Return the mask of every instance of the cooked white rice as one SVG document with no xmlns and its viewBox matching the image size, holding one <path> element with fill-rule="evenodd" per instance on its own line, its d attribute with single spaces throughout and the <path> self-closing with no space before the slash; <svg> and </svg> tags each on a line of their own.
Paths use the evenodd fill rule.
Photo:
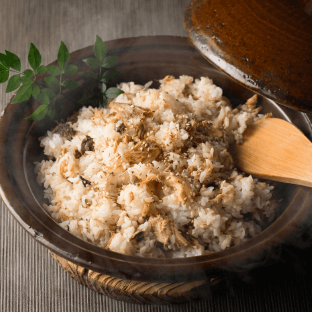
<svg viewBox="0 0 312 312">
<path fill-rule="evenodd" d="M 257 97 L 253 97 L 244 104 L 233 110 L 228 99 L 222 96 L 222 89 L 214 85 L 209 78 L 194 79 L 188 76 L 182 76 L 178 79 L 168 76 L 161 80 L 159 90 L 129 83 L 122 83 L 119 87 L 125 92 L 112 101 L 107 109 L 84 107 L 65 124 L 60 124 L 40 140 L 48 159 L 36 164 L 37 181 L 45 186 L 44 197 L 50 202 L 45 207 L 52 217 L 65 229 L 84 240 L 116 252 L 131 255 L 149 257 L 185 257 L 202 255 L 218 251 L 245 241 L 261 232 L 264 222 L 273 220 L 276 201 L 272 199 L 272 186 L 237 171 L 227 150 L 228 144 L 242 142 L 244 132 L 248 125 L 261 118 L 270 116 L 259 115 L 256 107 Z"/>
</svg>

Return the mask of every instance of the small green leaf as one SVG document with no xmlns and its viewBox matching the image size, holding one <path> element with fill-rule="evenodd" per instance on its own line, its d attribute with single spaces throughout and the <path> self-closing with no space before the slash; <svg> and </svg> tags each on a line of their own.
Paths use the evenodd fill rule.
<svg viewBox="0 0 312 312">
<path fill-rule="evenodd" d="M 77 82 L 71 79 L 69 79 L 65 81 L 62 83 L 62 87 L 63 86 L 68 89 L 74 89 L 78 87 L 79 86 Z"/>
<path fill-rule="evenodd" d="M 7 81 L 9 77 L 9 73 L 8 69 L 7 69 L 2 65 L 0 63 L 0 83 L 6 82 Z"/>
<path fill-rule="evenodd" d="M 108 89 L 105 93 L 105 95 L 108 97 L 106 98 L 112 99 L 125 92 L 115 87 L 112 87 Z"/>
<path fill-rule="evenodd" d="M 108 68 L 112 68 L 116 63 L 118 59 L 118 57 L 116 56 L 110 56 L 106 57 L 102 65 L 102 67 Z"/>
<path fill-rule="evenodd" d="M 9 68 L 9 66 L 10 68 L 8 59 L 7 55 L 3 54 L 4 53 L 0 53 L 0 63 L 2 63 L 2 64 L 5 68 Z"/>
<path fill-rule="evenodd" d="M 105 92 L 107 88 L 106 84 L 102 82 L 103 83 L 100 83 L 99 87 L 102 93 L 104 93 Z"/>
<path fill-rule="evenodd" d="M 107 49 L 105 44 L 99 36 L 96 36 L 96 41 L 94 47 L 94 53 L 99 62 L 102 63 L 107 53 Z"/>
<path fill-rule="evenodd" d="M 35 73 L 33 73 L 35 72 L 29 69 L 26 69 L 23 73 L 26 77 L 30 78 L 34 76 Z"/>
<path fill-rule="evenodd" d="M 13 104 L 15 103 L 19 103 L 23 101 L 25 101 L 29 99 L 32 93 L 32 84 L 28 84 L 26 85 L 22 85 L 17 92 L 17 93 L 14 98 L 12 102 Z"/>
<path fill-rule="evenodd" d="M 59 113 L 63 110 L 64 106 L 63 102 L 58 98 L 55 99 L 55 104 L 56 104 L 55 106 L 58 113 Z"/>
<path fill-rule="evenodd" d="M 34 84 L 32 92 L 32 95 L 36 100 L 37 98 L 40 93 L 40 89 L 38 85 Z"/>
<path fill-rule="evenodd" d="M 20 87 L 21 82 L 20 75 L 18 74 L 11 76 L 9 80 L 7 85 L 6 92 L 7 93 L 11 92 L 15 90 Z"/>
<path fill-rule="evenodd" d="M 50 88 L 51 87 L 55 87 L 59 85 L 59 80 L 52 76 L 48 76 L 50 77 L 45 77 L 44 80 Z"/>
<path fill-rule="evenodd" d="M 42 65 L 37 69 L 37 73 L 40 75 L 42 75 L 47 71 L 47 67 L 43 65 Z"/>
<path fill-rule="evenodd" d="M 95 58 L 88 58 L 83 60 L 86 64 L 89 67 L 93 69 L 95 69 L 101 67 L 101 62 Z"/>
<path fill-rule="evenodd" d="M 115 79 L 119 77 L 120 73 L 120 72 L 113 70 L 109 70 L 105 72 L 104 72 L 103 76 L 102 74 L 101 82 L 108 83 L 109 81 L 113 81 Z"/>
<path fill-rule="evenodd" d="M 104 94 L 103 96 L 103 100 L 101 104 L 101 105 L 104 109 L 107 105 L 108 101 L 106 96 Z"/>
<path fill-rule="evenodd" d="M 42 92 L 37 96 L 37 100 L 42 104 L 45 105 L 49 105 L 51 101 L 51 100 L 46 92 Z"/>
<path fill-rule="evenodd" d="M 36 109 L 32 115 L 27 118 L 29 120 L 35 121 L 42 120 L 46 115 L 48 111 L 48 105 L 42 104 Z"/>
<path fill-rule="evenodd" d="M 52 118 L 54 118 L 56 114 L 56 110 L 50 106 L 46 115 L 52 120 L 54 119 Z"/>
<path fill-rule="evenodd" d="M 61 72 L 60 68 L 55 65 L 51 65 L 48 67 L 47 68 L 48 73 L 52 76 L 58 76 L 62 73 Z"/>
<path fill-rule="evenodd" d="M 92 98 L 93 95 L 91 94 L 83 94 L 82 98 L 77 102 L 80 104 L 81 104 L 85 105 L 88 101 L 88 99 Z"/>
<path fill-rule="evenodd" d="M 28 61 L 31 67 L 35 70 L 37 70 L 38 69 L 40 65 L 42 60 L 40 52 L 38 50 L 32 42 L 30 45 L 30 48 L 28 56 Z"/>
<path fill-rule="evenodd" d="M 62 40 L 61 43 L 58 53 L 57 58 L 57 59 L 59 63 L 60 68 L 62 71 L 64 67 L 68 62 L 70 58 L 70 55 L 66 46 Z"/>
<path fill-rule="evenodd" d="M 68 75 L 73 75 L 78 71 L 78 67 L 76 65 L 70 64 L 71 65 L 66 65 L 64 68 L 63 74 L 64 72 L 64 74 L 70 76 Z"/>
<path fill-rule="evenodd" d="M 51 104 L 50 103 L 56 96 L 56 95 L 51 89 L 47 88 L 46 88 L 42 90 L 41 90 L 40 94 L 37 96 L 37 100 L 41 103 L 45 105 Z"/>
<path fill-rule="evenodd" d="M 40 91 L 42 92 L 37 96 L 37 100 L 41 103 L 47 105 L 54 99 L 55 99 L 56 95 L 51 89 L 47 88 L 44 89 Z"/>
<path fill-rule="evenodd" d="M 80 72 L 79 74 L 84 76 L 96 79 L 98 79 L 98 77 L 94 72 L 90 71 L 86 71 L 84 72 Z"/>
<path fill-rule="evenodd" d="M 13 53 L 10 52 L 6 50 L 5 51 L 7 57 L 7 61 L 9 66 L 10 67 L 18 71 L 22 70 L 21 69 L 21 62 L 19 57 Z"/>
<path fill-rule="evenodd" d="M 41 93 L 46 94 L 48 97 L 51 102 L 54 98 L 55 100 L 56 95 L 51 89 L 47 88 L 46 88 L 42 90 Z"/>
<path fill-rule="evenodd" d="M 33 82 L 33 80 L 31 78 L 24 76 L 21 77 L 21 82 L 25 85 L 32 84 Z"/>
</svg>

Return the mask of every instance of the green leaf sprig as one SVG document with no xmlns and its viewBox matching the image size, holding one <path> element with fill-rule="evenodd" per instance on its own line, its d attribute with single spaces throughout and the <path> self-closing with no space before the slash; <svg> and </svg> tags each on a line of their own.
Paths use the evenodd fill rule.
<svg viewBox="0 0 312 312">
<path fill-rule="evenodd" d="M 83 60 L 87 66 L 93 69 L 100 68 L 100 76 L 98 77 L 93 71 L 89 71 L 81 72 L 78 74 L 85 76 L 93 78 L 98 80 L 97 88 L 96 86 L 93 91 L 98 97 L 101 106 L 104 107 L 108 104 L 108 99 L 112 99 L 116 97 L 124 91 L 117 88 L 112 87 L 108 89 L 106 84 L 111 80 L 115 79 L 121 74 L 117 71 L 110 69 L 117 63 L 118 57 L 114 56 L 107 56 L 107 49 L 105 44 L 99 36 L 96 36 L 96 41 L 94 47 L 94 53 L 97 58 L 88 58 Z M 81 99 L 81 103 L 88 100 L 88 98 L 92 96 L 91 94 L 87 94 L 84 99 Z M 103 67 L 111 70 L 105 71 L 102 76 L 102 71 Z"/>
<path fill-rule="evenodd" d="M 47 117 L 52 119 L 63 110 L 64 106 L 63 102 L 60 98 L 60 94 L 68 98 L 61 92 L 65 89 L 75 89 L 79 87 L 78 83 L 72 79 L 67 79 L 63 81 L 63 75 L 70 76 L 75 75 L 78 70 L 77 65 L 69 64 L 70 55 L 66 46 L 62 40 L 57 55 L 58 66 L 52 65 L 47 67 L 41 64 L 42 58 L 40 53 L 33 43 L 31 43 L 28 56 L 28 61 L 32 69 L 27 69 L 21 72 L 21 62 L 19 57 L 13 53 L 5 50 L 5 54 L 0 53 L 0 84 L 8 81 L 6 89 L 7 94 L 18 89 L 12 103 L 18 103 L 26 101 L 32 97 L 42 104 L 26 119 L 36 121 L 41 120 Z M 107 49 L 105 44 L 99 36 L 96 36 L 96 41 L 94 47 L 94 53 L 97 58 L 90 58 L 83 60 L 91 69 L 100 69 L 99 77 L 92 71 L 87 71 L 78 73 L 87 78 L 92 78 L 97 81 L 97 85 L 94 89 L 94 94 L 84 94 L 78 103 L 87 106 L 89 99 L 95 95 L 99 98 L 100 105 L 106 107 L 108 100 L 114 98 L 124 92 L 117 88 L 107 88 L 108 81 L 118 77 L 119 72 L 112 70 L 105 71 L 102 76 L 102 68 L 111 68 L 117 63 L 117 57 L 113 56 L 107 56 Z M 37 75 L 42 75 L 46 73 L 50 74 L 41 81 L 37 80 Z M 10 72 L 13 73 L 10 78 Z"/>
</svg>

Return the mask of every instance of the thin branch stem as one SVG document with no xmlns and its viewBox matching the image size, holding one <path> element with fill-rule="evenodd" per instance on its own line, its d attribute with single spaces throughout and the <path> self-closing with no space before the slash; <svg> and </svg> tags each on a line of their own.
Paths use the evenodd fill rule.
<svg viewBox="0 0 312 312">
<path fill-rule="evenodd" d="M 73 101 L 74 102 L 78 103 L 79 102 L 75 99 L 67 95 L 63 94 L 60 92 L 56 95 L 58 96 L 60 94 L 66 98 Z M 43 84 L 48 87 L 49 87 L 47 83 L 43 81 L 38 81 L 38 83 L 43 85 Z"/>
<path fill-rule="evenodd" d="M 61 86 L 62 80 L 62 75 L 63 69 L 61 70 L 60 79 L 60 88 L 59 95 L 61 92 L 62 84 Z"/>
<path fill-rule="evenodd" d="M 11 70 L 9 69 L 8 71 L 17 73 L 21 74 L 21 72 L 15 70 Z"/>
</svg>

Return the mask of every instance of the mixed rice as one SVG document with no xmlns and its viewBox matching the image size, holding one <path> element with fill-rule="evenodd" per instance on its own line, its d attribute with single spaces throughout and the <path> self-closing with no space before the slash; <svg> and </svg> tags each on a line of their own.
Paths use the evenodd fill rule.
<svg viewBox="0 0 312 312">
<path fill-rule="evenodd" d="M 167 75 L 160 83 L 160 89 L 154 89 L 129 82 L 118 86 L 125 92 L 110 102 L 109 108 L 83 107 L 65 123 L 61 123 L 39 141 L 49 159 L 36 163 L 37 181 L 45 186 L 44 197 L 50 202 L 45 207 L 52 217 L 65 229 L 84 240 L 115 252 L 144 257 L 185 257 L 209 254 L 243 242 L 261 232 L 264 222 L 273 220 L 277 202 L 272 199 L 272 186 L 239 172 L 234 166 L 231 155 L 227 151 L 229 144 L 242 142 L 244 132 L 248 125 L 259 119 L 270 117 L 258 114 L 260 109 L 256 107 L 257 96 L 253 96 L 245 104 L 233 109 L 228 99 L 222 96 L 222 89 L 218 87 L 208 78 L 194 79 L 188 76 L 182 76 L 178 79 Z"/>
</svg>

